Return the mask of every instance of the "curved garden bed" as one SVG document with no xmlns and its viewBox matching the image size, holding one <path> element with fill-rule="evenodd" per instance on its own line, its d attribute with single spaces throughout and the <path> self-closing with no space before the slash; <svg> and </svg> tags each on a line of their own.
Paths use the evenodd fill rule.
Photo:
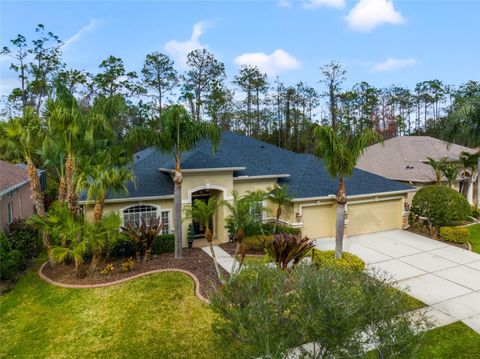
<svg viewBox="0 0 480 359">
<path fill-rule="evenodd" d="M 195 284 L 197 297 L 202 300 L 207 301 L 206 298 L 209 292 L 216 289 L 221 284 L 217 278 L 212 259 L 202 250 L 198 248 L 185 249 L 183 259 L 176 260 L 173 254 L 169 253 L 154 256 L 147 262 L 140 261 L 135 263 L 135 268 L 127 272 L 122 270 L 122 265 L 126 260 L 125 258 L 109 259 L 102 261 L 98 266 L 95 272 L 87 275 L 79 276 L 75 275 L 73 265 L 57 265 L 53 267 L 49 266 L 47 262 L 42 265 L 39 271 L 40 277 L 51 284 L 67 288 L 92 288 L 103 287 L 122 283 L 143 276 L 161 272 L 172 271 L 182 272 L 190 276 L 194 280 Z M 114 268 L 107 274 L 102 274 L 102 270 L 110 263 Z M 88 267 L 80 268 L 80 272 L 86 274 Z"/>
</svg>

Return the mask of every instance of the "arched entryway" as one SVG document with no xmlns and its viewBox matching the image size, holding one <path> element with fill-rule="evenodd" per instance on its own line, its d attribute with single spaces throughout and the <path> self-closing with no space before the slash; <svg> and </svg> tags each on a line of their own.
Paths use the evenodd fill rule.
<svg viewBox="0 0 480 359">
<path fill-rule="evenodd" d="M 207 202 L 211 197 L 214 197 L 221 201 L 224 199 L 224 193 L 221 189 L 211 188 L 201 188 L 190 192 L 190 203 L 193 205 L 196 200 L 201 201 Z M 224 210 L 222 205 L 220 205 L 217 210 L 212 219 L 210 226 L 213 232 L 213 240 L 219 239 L 223 242 L 224 232 Z M 199 240 L 204 239 L 205 228 L 202 223 L 192 221 L 193 226 L 194 230 L 194 236 L 195 240 Z"/>
</svg>

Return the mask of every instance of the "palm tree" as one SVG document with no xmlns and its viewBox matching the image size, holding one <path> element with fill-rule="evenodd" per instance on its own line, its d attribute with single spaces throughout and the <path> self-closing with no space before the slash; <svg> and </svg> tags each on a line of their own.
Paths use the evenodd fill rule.
<svg viewBox="0 0 480 359">
<path fill-rule="evenodd" d="M 239 268 L 241 267 L 243 261 L 244 253 L 242 249 L 243 244 L 242 243 L 245 236 L 254 227 L 255 223 L 254 219 L 251 214 L 251 210 L 252 202 L 250 197 L 241 197 L 236 191 L 232 191 L 232 201 L 222 201 L 223 205 L 229 210 L 230 214 L 226 219 L 227 226 L 232 229 L 235 234 L 236 247 L 234 257 L 236 260 L 239 253 L 242 253 L 242 257 Z M 236 262 L 235 260 L 231 272 L 234 273 Z"/>
<path fill-rule="evenodd" d="M 452 163 L 448 163 L 450 164 L 445 165 L 442 171 L 443 176 L 447 179 L 449 188 L 452 188 L 453 183 L 457 178 L 459 173 L 457 164 Z"/>
<path fill-rule="evenodd" d="M 427 157 L 427 164 L 431 166 L 435 173 L 436 179 L 436 183 L 437 185 L 441 185 L 442 173 L 446 165 L 447 165 L 448 157 L 442 157 L 441 159 L 437 160 L 434 159 L 430 157 Z"/>
<path fill-rule="evenodd" d="M 22 117 L 12 119 L 3 125 L 0 129 L 0 146 L 13 153 L 26 162 L 28 171 L 28 176 L 30 180 L 30 186 L 32 193 L 31 197 L 37 214 L 41 217 L 45 217 L 45 208 L 38 173 L 34 161 L 34 154 L 40 149 L 42 140 L 44 135 L 44 131 L 39 118 L 35 111 L 32 107 L 27 107 L 24 112 Z"/>
<path fill-rule="evenodd" d="M 337 259 L 342 258 L 345 215 L 345 207 L 347 200 L 345 185 L 345 178 L 351 176 L 358 160 L 368 145 L 373 142 L 381 140 L 380 136 L 370 129 L 368 129 L 356 135 L 349 133 L 348 134 L 338 133 L 332 128 L 328 126 L 319 126 L 314 129 L 314 134 L 318 142 L 315 149 L 315 155 L 323 159 L 325 168 L 331 176 L 338 179 L 339 183 L 336 198 L 337 205 L 336 216 L 336 238 L 335 255 Z"/>
<path fill-rule="evenodd" d="M 93 199 L 95 200 L 93 218 L 97 221 L 101 220 L 103 216 L 104 206 L 106 196 L 109 191 L 118 192 L 123 191 L 127 191 L 126 185 L 128 181 L 133 181 L 135 177 L 130 169 L 122 165 L 122 161 L 123 151 L 117 152 L 118 146 L 114 146 L 109 150 L 101 150 L 97 151 L 95 156 L 89 158 L 85 161 L 79 161 L 79 171 L 78 186 L 86 191 L 87 202 Z"/>
<path fill-rule="evenodd" d="M 276 216 L 275 222 L 272 233 L 275 234 L 282 212 L 282 208 L 284 208 L 292 199 L 291 195 L 290 197 L 286 186 L 280 186 L 277 184 L 275 184 L 274 188 L 269 190 L 269 197 L 270 201 L 277 205 Z"/>
<path fill-rule="evenodd" d="M 210 197 L 207 202 L 200 200 L 196 199 L 191 207 L 186 208 L 185 213 L 186 217 L 201 223 L 205 228 L 205 238 L 209 244 L 210 249 L 214 264 L 219 280 L 223 283 L 223 277 L 217 262 L 212 242 L 213 234 L 212 230 L 210 228 L 210 224 L 215 213 L 220 203 L 216 197 Z"/>
<path fill-rule="evenodd" d="M 265 212 L 268 212 L 268 208 L 263 207 L 263 203 L 268 196 L 268 192 L 260 189 L 254 191 L 248 191 L 245 193 L 244 200 L 250 202 L 250 214 L 252 217 L 254 225 L 258 227 L 263 237 L 265 235 L 263 225 L 263 216 Z"/>
<path fill-rule="evenodd" d="M 464 176 L 467 177 L 467 185 L 463 187 L 462 194 L 466 197 L 469 202 L 473 202 L 473 198 L 468 198 L 473 194 L 471 190 L 472 183 L 478 180 L 478 161 L 480 157 L 480 152 L 474 153 L 462 152 L 460 155 L 460 162 L 464 170 Z"/>
<path fill-rule="evenodd" d="M 147 145 L 153 146 L 165 153 L 173 153 L 175 160 L 175 166 L 173 179 L 174 185 L 174 202 L 175 224 L 175 258 L 180 260 L 183 256 L 182 247 L 182 229 L 181 206 L 181 190 L 183 178 L 181 171 L 181 162 L 183 152 L 191 150 L 203 139 L 209 139 L 212 144 L 212 150 L 215 151 L 220 139 L 220 129 L 215 125 L 210 123 L 193 121 L 183 106 L 179 105 L 171 105 L 164 110 L 160 119 L 160 124 L 161 132 L 156 132 L 146 128 L 136 128 L 131 131 L 127 137 L 128 143 L 143 143 Z"/>
</svg>

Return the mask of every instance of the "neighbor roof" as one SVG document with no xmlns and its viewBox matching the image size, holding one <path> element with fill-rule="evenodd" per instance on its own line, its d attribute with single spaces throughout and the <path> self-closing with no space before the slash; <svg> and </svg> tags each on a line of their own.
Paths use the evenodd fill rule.
<svg viewBox="0 0 480 359">
<path fill-rule="evenodd" d="M 428 136 L 398 136 L 377 144 L 368 147 L 364 154 L 357 163 L 357 167 L 364 170 L 395 180 L 410 182 L 422 182 L 426 183 L 435 181 L 435 174 L 432 168 L 426 162 L 428 157 L 438 160 L 446 156 L 451 161 L 458 161 L 461 152 L 466 152 L 473 153 L 477 150 L 455 144 L 453 144 Z"/>
<path fill-rule="evenodd" d="M 338 186 L 338 181 L 331 178 L 325 170 L 322 161 L 311 155 L 295 153 L 255 139 L 232 132 L 223 132 L 217 151 L 213 153 L 211 143 L 205 140 L 200 142 L 194 150 L 185 152 L 182 157 L 182 169 L 188 170 L 203 169 L 232 169 L 234 178 L 242 178 L 258 176 L 278 176 L 278 183 L 287 185 L 291 195 L 297 198 L 321 197 L 336 194 Z M 132 198 L 164 196 L 173 194 L 173 183 L 169 172 L 174 168 L 174 162 L 173 155 L 162 153 L 152 148 L 135 153 L 132 169 L 136 177 L 136 184 L 128 183 L 129 193 L 109 194 L 108 199 Z M 346 180 L 348 195 L 357 195 L 410 190 L 411 187 L 356 168 L 353 175 Z"/>
<path fill-rule="evenodd" d="M 0 160 L 0 195 L 4 193 L 12 190 L 29 181 L 28 170 L 23 167 L 18 165 L 12 164 L 8 162 Z"/>
</svg>

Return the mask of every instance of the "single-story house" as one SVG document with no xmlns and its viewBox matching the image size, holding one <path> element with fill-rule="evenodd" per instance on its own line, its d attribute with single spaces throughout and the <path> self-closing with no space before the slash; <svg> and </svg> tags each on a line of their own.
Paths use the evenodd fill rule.
<svg viewBox="0 0 480 359">
<path fill-rule="evenodd" d="M 398 136 L 373 145 L 368 147 L 357 163 L 357 167 L 363 170 L 397 181 L 419 187 L 436 183 L 436 178 L 434 170 L 428 163 L 427 156 L 436 160 L 447 157 L 448 161 L 458 163 L 461 152 L 475 153 L 479 150 L 447 142 L 428 136 Z M 453 188 L 461 192 L 464 186 L 469 185 L 467 198 L 471 204 L 477 196 L 479 181 L 469 183 L 460 168 L 458 178 L 453 184 Z M 408 198 L 410 203 L 414 193 L 411 193 Z M 447 178 L 442 178 L 443 182 L 447 185 Z"/>
<path fill-rule="evenodd" d="M 34 212 L 34 207 L 31 198 L 30 181 L 28 175 L 28 171 L 23 164 L 12 164 L 8 162 L 0 160 L 0 231 L 6 231 L 9 224 L 16 218 L 29 218 Z M 41 176 L 41 184 L 44 184 L 44 180 Z"/>
<path fill-rule="evenodd" d="M 196 148 L 183 154 L 181 165 L 183 177 L 182 190 L 182 206 L 190 206 L 195 199 L 208 199 L 211 195 L 227 201 L 232 200 L 232 191 L 237 191 L 241 196 L 248 191 L 271 189 L 275 184 L 286 185 L 293 199 L 283 212 L 281 219 L 283 223 L 300 228 L 304 235 L 315 238 L 335 235 L 335 196 L 339 182 L 331 178 L 324 168 L 323 162 L 312 155 L 295 153 L 258 140 L 231 132 L 223 132 L 216 153 L 212 152 L 211 142 L 204 140 Z M 105 211 L 118 211 L 124 222 L 139 223 L 141 217 L 158 216 L 166 223 L 165 232 L 171 232 L 173 223 L 173 192 L 174 188 L 172 179 L 175 163 L 172 155 L 162 153 L 153 148 L 148 148 L 135 154 L 133 168 L 136 179 L 135 183 L 128 183 L 128 193 L 108 194 L 105 205 Z M 355 168 L 353 175 L 345 181 L 348 198 L 348 234 L 352 235 L 396 228 L 401 228 L 404 218 L 404 201 L 413 187 Z M 228 234 L 223 221 L 228 215 L 227 208 L 222 206 L 217 212 L 213 221 L 214 240 L 228 241 Z M 189 221 L 184 220 L 183 225 L 183 244 L 187 244 L 187 230 Z M 86 208 L 87 215 L 92 215 L 93 205 L 82 201 Z M 258 204 L 274 209 L 277 208 L 268 201 Z M 201 234 L 202 228 L 196 224 L 195 229 L 196 234 Z M 265 215 L 264 220 L 272 220 Z M 274 216 L 274 210 L 270 216 Z"/>
</svg>

